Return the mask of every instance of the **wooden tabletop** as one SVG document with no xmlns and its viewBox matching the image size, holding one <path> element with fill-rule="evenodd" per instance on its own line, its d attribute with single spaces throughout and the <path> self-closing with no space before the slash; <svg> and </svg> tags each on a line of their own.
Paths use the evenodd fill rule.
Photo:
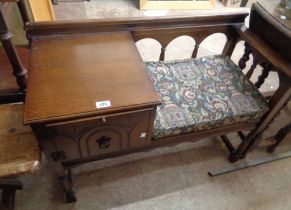
<svg viewBox="0 0 291 210">
<path fill-rule="evenodd" d="M 39 39 L 33 41 L 32 46 L 28 79 L 28 85 L 25 105 L 24 118 L 24 123 L 27 124 L 45 122 L 49 122 L 115 113 L 123 111 L 128 111 L 151 107 L 159 103 L 160 99 L 153 86 L 148 76 L 143 62 L 137 50 L 134 42 L 129 32 L 115 32 L 113 33 L 101 33 L 84 35 L 58 36 L 49 36 Z"/>
</svg>

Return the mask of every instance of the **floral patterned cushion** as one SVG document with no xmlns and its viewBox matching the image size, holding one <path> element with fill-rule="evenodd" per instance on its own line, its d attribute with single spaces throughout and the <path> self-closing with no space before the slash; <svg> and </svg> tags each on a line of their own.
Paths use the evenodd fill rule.
<svg viewBox="0 0 291 210">
<path fill-rule="evenodd" d="M 220 55 L 178 61 L 162 62 L 146 62 L 147 69 L 153 83 L 162 100 L 162 105 L 158 106 L 154 125 L 153 138 L 156 139 L 169 136 L 215 128 L 225 125 L 241 122 L 259 120 L 268 109 L 266 101 L 253 84 L 247 79 L 239 68 L 227 57 Z"/>
</svg>

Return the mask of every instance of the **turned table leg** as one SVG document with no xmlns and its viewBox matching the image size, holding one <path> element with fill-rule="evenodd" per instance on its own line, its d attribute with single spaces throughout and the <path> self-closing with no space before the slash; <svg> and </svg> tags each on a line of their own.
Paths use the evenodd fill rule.
<svg viewBox="0 0 291 210">
<path fill-rule="evenodd" d="M 11 64 L 13 68 L 13 74 L 16 78 L 17 83 L 21 92 L 25 91 L 26 87 L 27 71 L 24 67 L 14 46 L 11 40 L 13 36 L 11 32 L 9 31 L 3 14 L 1 10 L 0 11 L 0 39 L 7 55 Z"/>
</svg>

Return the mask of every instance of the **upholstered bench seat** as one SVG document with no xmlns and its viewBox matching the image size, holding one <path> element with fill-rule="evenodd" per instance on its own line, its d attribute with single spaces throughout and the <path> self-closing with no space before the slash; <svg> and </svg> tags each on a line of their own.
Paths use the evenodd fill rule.
<svg viewBox="0 0 291 210">
<path fill-rule="evenodd" d="M 154 125 L 153 138 L 158 139 L 163 137 L 205 130 L 219 127 L 225 125 L 259 120 L 268 109 L 266 101 L 257 89 L 245 76 L 240 69 L 227 57 L 220 55 L 177 61 L 170 61 L 146 62 L 147 69 L 153 83 L 162 100 L 162 105 L 158 106 Z"/>
</svg>

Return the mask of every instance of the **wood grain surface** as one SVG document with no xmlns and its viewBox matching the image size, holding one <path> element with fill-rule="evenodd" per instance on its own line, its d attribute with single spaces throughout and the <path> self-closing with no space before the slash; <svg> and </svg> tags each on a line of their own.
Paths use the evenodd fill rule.
<svg viewBox="0 0 291 210">
<path fill-rule="evenodd" d="M 0 105 L 0 153 L 1 151 L 0 160 L 0 177 L 4 177 L 13 175 L 17 175 L 21 173 L 26 173 L 35 171 L 38 167 L 40 158 L 40 151 L 38 143 L 29 126 L 22 126 L 23 118 L 23 104 L 9 104 L 5 105 Z"/>
<path fill-rule="evenodd" d="M 73 119 L 80 117 L 87 117 L 129 110 L 135 110 L 152 106 L 159 103 L 160 99 L 153 86 L 148 76 L 143 62 L 137 50 L 129 32 L 117 32 L 115 33 L 102 33 L 87 35 L 64 36 L 58 37 L 50 36 L 46 38 L 35 40 L 32 45 L 29 75 L 24 117 L 24 123 L 48 122 L 56 120 Z M 112 102 L 110 107 L 100 109 L 96 108 L 96 101 L 108 101 Z"/>
</svg>

